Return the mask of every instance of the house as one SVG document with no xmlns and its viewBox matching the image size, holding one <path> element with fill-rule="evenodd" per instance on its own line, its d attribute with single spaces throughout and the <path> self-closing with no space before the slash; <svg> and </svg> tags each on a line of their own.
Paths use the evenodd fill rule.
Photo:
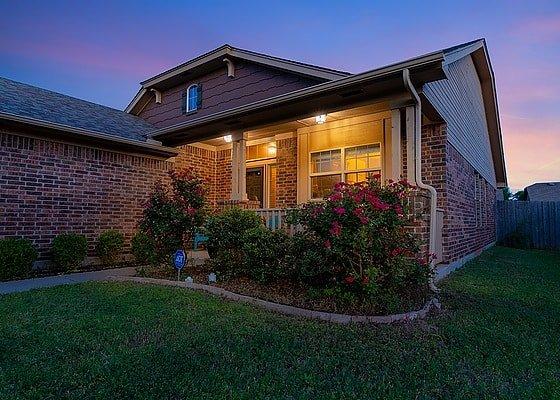
<svg viewBox="0 0 560 400">
<path fill-rule="evenodd" d="M 130 239 L 154 182 L 166 179 L 166 171 L 189 166 L 209 182 L 211 204 L 217 208 L 235 205 L 262 210 L 291 208 L 308 201 L 322 198 L 336 181 L 357 182 L 379 173 L 383 180 L 405 178 L 422 189 L 428 204 L 423 222 L 415 228 L 425 244 L 425 250 L 438 253 L 438 263 L 459 264 L 495 241 L 494 210 L 497 190 L 507 185 L 495 85 L 486 43 L 481 39 L 357 74 L 329 69 L 245 50 L 225 45 L 146 80 L 124 112 L 5 79 L 0 79 L 0 236 L 21 235 L 32 238 L 45 256 L 48 245 L 56 233 L 73 230 L 94 238 L 102 230 L 119 227 Z"/>
<path fill-rule="evenodd" d="M 545 182 L 543 183 L 536 183 L 529 186 L 525 188 L 526 201 L 545 201 L 560 202 L 560 182 Z"/>
</svg>

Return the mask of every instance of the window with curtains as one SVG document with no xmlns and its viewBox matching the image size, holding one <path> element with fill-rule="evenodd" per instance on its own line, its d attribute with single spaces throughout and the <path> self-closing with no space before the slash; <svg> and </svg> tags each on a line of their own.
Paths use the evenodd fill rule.
<svg viewBox="0 0 560 400">
<path fill-rule="evenodd" d="M 342 181 L 349 183 L 365 182 L 367 178 L 381 173 L 381 147 L 380 143 L 367 145 L 334 149 L 325 151 L 313 152 L 310 155 L 310 169 L 311 199 L 320 199 L 326 196 L 332 189 L 335 184 Z"/>
</svg>

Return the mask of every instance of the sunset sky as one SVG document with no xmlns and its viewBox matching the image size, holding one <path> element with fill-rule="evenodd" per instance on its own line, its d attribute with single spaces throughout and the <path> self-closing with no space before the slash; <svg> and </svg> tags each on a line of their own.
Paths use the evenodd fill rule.
<svg viewBox="0 0 560 400">
<path fill-rule="evenodd" d="M 560 1 L 511 1 L 417 2 L 391 1 L 386 4 L 376 1 L 310 2 L 302 1 L 222 1 L 128 1 L 80 6 L 72 2 L 0 1 L 0 76 L 20 81 L 120 109 L 125 107 L 137 91 L 140 81 L 225 43 L 282 57 L 353 72 L 359 72 L 478 38 L 486 38 L 496 77 L 510 188 L 518 189 L 537 181 L 560 181 Z"/>
</svg>

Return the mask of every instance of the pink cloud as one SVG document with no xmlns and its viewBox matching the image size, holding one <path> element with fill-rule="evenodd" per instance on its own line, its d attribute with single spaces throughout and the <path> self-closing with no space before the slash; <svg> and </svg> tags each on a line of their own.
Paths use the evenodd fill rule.
<svg viewBox="0 0 560 400">
<path fill-rule="evenodd" d="M 560 37 L 560 15 L 551 15 L 549 16 L 541 16 L 527 19 L 515 27 L 513 31 L 514 35 L 518 36 L 530 41 L 543 42 L 548 42 L 558 40 Z"/>
<path fill-rule="evenodd" d="M 521 189 L 530 184 L 536 182 L 560 180 L 560 141 L 558 137 L 560 133 L 560 118 L 550 119 L 528 118 L 504 114 L 502 118 L 502 128 L 508 173 L 509 186 L 516 189 Z"/>
</svg>

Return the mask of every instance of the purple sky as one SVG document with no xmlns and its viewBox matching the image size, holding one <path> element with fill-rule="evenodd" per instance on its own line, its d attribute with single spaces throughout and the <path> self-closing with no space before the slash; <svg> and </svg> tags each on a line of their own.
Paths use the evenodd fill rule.
<svg viewBox="0 0 560 400">
<path fill-rule="evenodd" d="M 271 2 L 211 1 L 124 1 L 116 3 L 79 5 L 75 2 L 2 1 L 0 5 L 0 76 L 24 82 L 117 108 L 123 109 L 137 91 L 140 81 L 225 43 L 278 56 L 354 72 L 358 72 L 481 37 L 486 37 L 496 77 L 510 187 L 519 188 L 536 181 L 560 180 L 560 1 L 404 2 L 343 1 L 338 3 L 294 1 Z"/>
</svg>

